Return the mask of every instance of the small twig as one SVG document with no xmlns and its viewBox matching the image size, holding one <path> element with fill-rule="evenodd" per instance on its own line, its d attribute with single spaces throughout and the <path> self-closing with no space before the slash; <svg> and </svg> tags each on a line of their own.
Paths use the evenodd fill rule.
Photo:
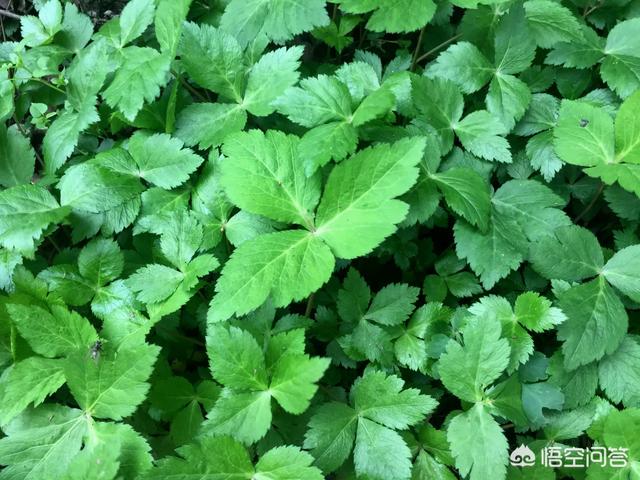
<svg viewBox="0 0 640 480">
<path fill-rule="evenodd" d="M 604 187 L 604 183 L 601 183 L 598 189 L 593 197 L 589 203 L 581 213 L 575 218 L 574 223 L 578 223 L 592 208 L 595 204 L 603 191 Z"/>
<path fill-rule="evenodd" d="M 314 300 L 315 294 L 311 294 L 308 298 L 305 310 L 304 316 L 310 318 L 311 313 L 314 306 Z"/>
<path fill-rule="evenodd" d="M 208 102 L 209 100 L 204 96 L 185 81 L 183 77 L 175 72 L 172 71 L 172 75 L 173 74 L 175 78 L 177 78 L 181 85 L 182 85 L 191 93 L 197 97 L 202 101 L 204 102 Z"/>
<path fill-rule="evenodd" d="M 412 58 L 412 62 L 410 70 L 413 71 L 415 68 L 417 60 L 420 50 L 424 34 L 426 28 L 426 24 L 420 31 L 417 42 Z"/>
<path fill-rule="evenodd" d="M 34 81 L 35 81 L 53 89 L 59 92 L 60 93 L 65 94 L 66 92 L 58 87 L 46 81 L 41 79 L 41 78 L 34 77 L 29 80 Z"/>
<path fill-rule="evenodd" d="M 20 20 L 20 15 L 14 13 L 3 9 L 0 9 L 0 16 L 4 16 L 6 17 L 15 19 Z"/>
<path fill-rule="evenodd" d="M 416 59 L 415 64 L 417 64 L 442 48 L 446 46 L 460 38 L 463 34 L 457 34 L 452 37 L 438 45 L 433 48 Z"/>
</svg>

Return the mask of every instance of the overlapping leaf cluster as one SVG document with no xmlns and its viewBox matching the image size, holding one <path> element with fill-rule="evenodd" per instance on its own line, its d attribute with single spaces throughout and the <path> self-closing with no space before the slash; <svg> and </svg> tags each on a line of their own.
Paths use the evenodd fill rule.
<svg viewBox="0 0 640 480">
<path fill-rule="evenodd" d="M 0 289 L 0 479 L 371 479 L 634 479 L 640 470 L 640 238 L 640 19 L 636 0 L 132 0 L 113 18 L 89 18 L 81 1 L 36 0 L 16 17 L 0 12 Z M 520 469 L 509 464 L 509 452 L 523 443 L 531 448 L 600 446 L 628 449 L 627 466 L 553 470 L 540 463 Z"/>
</svg>

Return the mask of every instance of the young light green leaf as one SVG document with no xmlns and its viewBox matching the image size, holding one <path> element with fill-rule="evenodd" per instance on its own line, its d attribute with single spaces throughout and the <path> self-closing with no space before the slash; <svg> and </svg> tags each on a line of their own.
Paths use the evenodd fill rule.
<svg viewBox="0 0 640 480">
<path fill-rule="evenodd" d="M 559 114 L 558 123 L 554 131 L 554 144 L 556 152 L 563 161 L 571 164 L 583 166 L 592 166 L 614 162 L 614 139 L 613 122 L 610 116 L 601 109 L 584 102 L 563 100 Z"/>
<path fill-rule="evenodd" d="M 358 14 L 367 13 L 373 11 L 366 25 L 367 29 L 376 32 L 385 32 L 392 33 L 411 32 L 419 29 L 427 24 L 432 18 L 436 12 L 436 6 L 434 2 L 430 0 L 409 0 L 407 3 L 399 4 L 393 0 L 381 0 L 376 2 L 372 2 L 367 0 L 340 0 L 340 6 L 341 10 L 347 13 Z M 411 11 L 411 15 L 406 14 Z"/>
<path fill-rule="evenodd" d="M 446 352 L 441 356 L 438 369 L 443 383 L 454 394 L 465 401 L 474 402 L 482 400 L 485 388 L 495 381 L 508 365 L 510 352 L 509 344 L 506 339 L 501 338 L 501 326 L 494 316 L 487 315 L 472 318 L 462 330 L 464 341 L 464 346 L 452 339 L 447 345 Z"/>
<path fill-rule="evenodd" d="M 90 346 L 99 338 L 94 328 L 87 319 L 74 312 L 60 306 L 50 306 L 51 313 L 36 305 L 29 306 L 16 304 L 9 304 L 7 309 L 20 334 L 29 344 L 36 353 L 49 358 L 67 356 L 77 351 L 81 351 L 86 355 Z"/>
<path fill-rule="evenodd" d="M 320 179 L 318 175 L 307 177 L 303 169 L 303 164 L 298 154 L 299 138 L 276 131 L 269 131 L 265 134 L 257 129 L 228 137 L 222 150 L 227 158 L 221 164 L 222 175 L 221 180 L 229 199 L 238 206 L 253 213 L 265 216 L 274 220 L 295 223 L 311 228 L 313 220 L 313 212 L 320 195 Z"/>
<path fill-rule="evenodd" d="M 182 26 L 187 16 L 192 0 L 160 0 L 157 6 L 154 23 L 154 31 L 162 52 L 169 52 L 171 56 L 175 55 L 181 34 Z"/>
<path fill-rule="evenodd" d="M 250 68 L 248 75 L 246 88 L 242 102 L 242 107 L 255 116 L 266 116 L 274 112 L 276 108 L 271 104 L 290 87 L 298 81 L 300 61 L 303 51 L 302 47 L 296 46 L 288 49 L 282 48 L 263 55 L 257 63 Z"/>
<path fill-rule="evenodd" d="M 406 192 L 416 181 L 418 174 L 417 164 L 420 160 L 425 147 L 425 140 L 419 137 L 399 141 L 392 145 L 383 144 L 363 150 L 334 168 L 329 177 L 317 213 L 317 229 L 315 235 L 325 241 L 330 246 L 337 257 L 350 259 L 366 254 L 374 248 L 385 238 L 396 230 L 396 225 L 404 219 L 408 209 L 406 204 L 393 198 Z"/>
<path fill-rule="evenodd" d="M 197 145 L 202 150 L 220 146 L 230 134 L 241 131 L 245 126 L 247 119 L 247 114 L 239 105 L 214 103 L 194 103 L 181 111 L 178 115 L 176 122 L 176 129 L 175 136 L 182 140 L 186 145 L 191 147 Z"/>
<path fill-rule="evenodd" d="M 505 436 L 499 425 L 487 411 L 485 406 L 478 403 L 466 412 L 455 417 L 451 422 L 447 430 L 447 438 L 451 446 L 451 452 L 455 459 L 456 465 L 462 476 L 469 476 L 469 480 L 483 480 L 491 477 L 502 478 L 506 477 L 506 466 L 508 459 L 508 444 Z"/>
<path fill-rule="evenodd" d="M 216 285 L 216 294 L 211 302 L 208 314 L 208 322 L 216 322 L 224 320 L 233 315 L 243 315 L 259 307 L 270 295 L 275 306 L 286 306 L 292 301 L 300 300 L 319 288 L 329 279 L 334 266 L 334 259 L 328 247 L 319 239 L 308 232 L 299 230 L 293 230 L 262 235 L 239 246 L 224 267 Z"/>
<path fill-rule="evenodd" d="M 155 4 L 153 0 L 130 0 L 126 5 L 119 18 L 120 32 L 120 38 L 121 46 L 125 45 L 139 37 L 153 21 L 155 9 Z"/>
<path fill-rule="evenodd" d="M 478 110 L 471 113 L 458 122 L 453 125 L 453 129 L 464 147 L 476 156 L 489 160 L 493 160 L 504 163 L 511 163 L 512 159 L 508 141 L 502 135 L 507 133 L 506 128 L 497 118 L 486 111 L 482 110 Z"/>
<path fill-rule="evenodd" d="M 460 42 L 453 45 L 439 55 L 434 63 L 430 65 L 426 72 L 429 76 L 433 76 L 447 79 L 457 84 L 460 88 L 462 92 L 467 94 L 475 92 L 484 86 L 492 77 L 494 73 L 494 67 L 480 51 L 472 43 L 466 42 Z"/>
</svg>

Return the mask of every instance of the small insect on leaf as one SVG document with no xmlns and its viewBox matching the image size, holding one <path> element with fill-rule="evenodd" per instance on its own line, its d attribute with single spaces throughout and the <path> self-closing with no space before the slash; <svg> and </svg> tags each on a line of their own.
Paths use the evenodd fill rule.
<svg viewBox="0 0 640 480">
<path fill-rule="evenodd" d="M 105 343 L 101 340 L 97 340 L 97 341 L 93 343 L 90 349 L 89 354 L 91 358 L 96 362 L 99 358 L 103 348 L 104 344 Z"/>
<path fill-rule="evenodd" d="M 580 127 L 585 127 L 589 124 L 589 120 L 582 118 L 579 123 Z"/>
</svg>

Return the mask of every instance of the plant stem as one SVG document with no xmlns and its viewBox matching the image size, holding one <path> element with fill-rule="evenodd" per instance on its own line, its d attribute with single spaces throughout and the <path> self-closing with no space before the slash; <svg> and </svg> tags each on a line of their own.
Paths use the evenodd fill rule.
<svg viewBox="0 0 640 480">
<path fill-rule="evenodd" d="M 59 92 L 63 94 L 67 93 L 65 91 L 46 81 L 39 78 L 34 77 L 30 79 L 30 80 L 38 82 Z"/>
<path fill-rule="evenodd" d="M 438 51 L 444 47 L 455 41 L 460 38 L 463 34 L 457 34 L 452 37 L 438 45 L 433 48 L 427 52 L 423 54 L 416 59 L 415 64 L 417 64 L 432 54 Z"/>
<path fill-rule="evenodd" d="M 423 38 L 424 33 L 426 28 L 426 24 L 420 31 L 418 38 L 416 47 L 415 47 L 413 56 L 412 57 L 412 62 L 410 70 L 413 71 L 415 68 L 420 50 Z"/>
<path fill-rule="evenodd" d="M 314 305 L 315 294 L 311 294 L 308 298 L 305 310 L 304 316 L 310 318 L 311 313 L 313 309 Z"/>
<path fill-rule="evenodd" d="M 178 80 L 188 91 L 197 97 L 202 101 L 204 102 L 208 102 L 208 99 L 190 85 L 184 80 L 182 76 L 173 71 L 172 72 L 172 73 Z"/>
<path fill-rule="evenodd" d="M 601 183 L 598 189 L 589 203 L 581 213 L 575 218 L 574 223 L 576 223 L 586 216 L 586 214 L 590 211 L 597 201 L 601 194 L 604 188 L 604 183 Z"/>
<path fill-rule="evenodd" d="M 9 18 L 18 19 L 18 20 L 21 18 L 20 15 L 14 13 L 3 9 L 0 9 L 0 16 L 4 16 Z"/>
</svg>

